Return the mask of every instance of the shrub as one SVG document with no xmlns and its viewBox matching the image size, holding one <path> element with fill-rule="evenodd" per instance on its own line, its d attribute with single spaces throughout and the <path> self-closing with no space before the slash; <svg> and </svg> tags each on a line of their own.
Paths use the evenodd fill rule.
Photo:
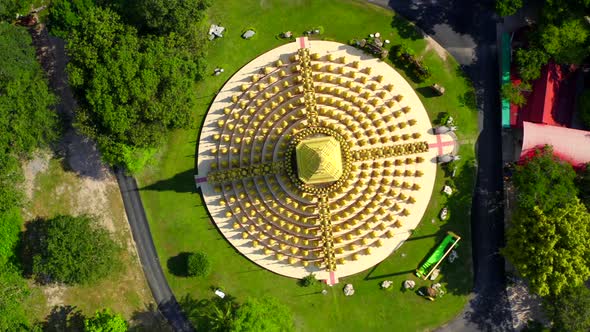
<svg viewBox="0 0 590 332">
<path fill-rule="evenodd" d="M 101 227 L 96 218 L 89 216 L 80 216 L 76 217 L 60 215 L 46 221 L 40 220 L 29 223 L 27 227 L 26 242 L 24 252 L 31 254 L 32 264 L 32 273 L 42 282 L 53 281 L 68 284 L 90 284 L 111 274 L 120 267 L 119 248 L 112 238 L 107 230 Z"/>
<path fill-rule="evenodd" d="M 415 77 L 416 81 L 421 82 L 429 78 L 431 75 L 430 69 L 419 60 L 415 55 L 414 51 L 405 44 L 403 42 L 402 44 L 396 45 L 392 47 L 392 52 L 390 52 L 396 56 L 392 60 L 396 62 L 401 66 L 409 70 L 414 77 Z"/>
<path fill-rule="evenodd" d="M 496 11 L 499 15 L 503 17 L 512 15 L 516 13 L 523 5 L 523 1 L 521 0 L 497 0 L 495 5 Z"/>
<path fill-rule="evenodd" d="M 521 85 L 524 89 L 529 85 L 525 84 L 514 85 L 512 82 L 508 82 L 502 85 L 501 94 L 502 98 L 506 99 L 511 103 L 520 107 L 526 105 L 527 101 L 526 97 L 522 93 Z"/>
<path fill-rule="evenodd" d="M 201 276 L 203 277 L 208 275 L 211 270 L 211 266 L 208 257 L 205 253 L 201 252 L 195 252 L 188 255 L 187 260 L 187 276 Z"/>
<path fill-rule="evenodd" d="M 306 276 L 300 280 L 300 285 L 304 287 L 308 287 L 316 285 L 318 281 L 314 273 L 310 273 L 310 274 Z"/>
<path fill-rule="evenodd" d="M 548 63 L 549 57 L 543 50 L 535 48 L 527 49 L 522 49 L 516 49 L 516 61 L 519 72 L 522 79 L 527 82 L 534 80 L 540 77 L 541 71 L 542 66 Z"/>
</svg>

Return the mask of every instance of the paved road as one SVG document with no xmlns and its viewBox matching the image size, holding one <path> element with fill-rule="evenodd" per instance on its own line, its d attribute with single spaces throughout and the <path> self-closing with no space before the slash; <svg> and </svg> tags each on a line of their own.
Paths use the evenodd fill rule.
<svg viewBox="0 0 590 332">
<path fill-rule="evenodd" d="M 472 81 L 476 90 L 480 132 L 476 145 L 478 170 L 476 186 L 473 200 L 471 228 L 472 232 L 472 247 L 474 267 L 474 297 L 459 317 L 440 329 L 440 331 L 512 331 L 509 307 L 505 289 L 504 260 L 497 250 L 503 246 L 503 212 L 501 204 L 502 198 L 501 118 L 498 93 L 499 89 L 497 64 L 496 37 L 496 19 L 493 13 L 494 0 L 417 0 L 411 1 L 389 0 L 367 0 L 381 6 L 391 8 L 403 16 L 411 20 L 450 52 L 459 62 L 467 75 Z"/>
<path fill-rule="evenodd" d="M 119 186 L 123 200 L 126 212 L 143 270 L 149 286 L 160 311 L 175 331 L 185 332 L 192 332 L 194 329 L 189 322 L 183 313 L 167 282 L 162 270 L 153 242 L 144 209 L 141 200 L 135 179 L 124 174 L 122 170 L 116 168 L 115 173 Z"/>
</svg>

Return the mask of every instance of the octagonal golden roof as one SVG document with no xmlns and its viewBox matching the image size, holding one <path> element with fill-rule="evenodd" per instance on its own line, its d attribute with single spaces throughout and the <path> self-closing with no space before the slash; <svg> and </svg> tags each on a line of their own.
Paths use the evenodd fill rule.
<svg viewBox="0 0 590 332">
<path fill-rule="evenodd" d="M 340 144 L 335 138 L 328 136 L 305 139 L 299 143 L 296 148 L 296 155 L 298 176 L 304 183 L 311 184 L 316 184 L 337 181 L 343 173 L 342 164 L 342 160 Z"/>
</svg>

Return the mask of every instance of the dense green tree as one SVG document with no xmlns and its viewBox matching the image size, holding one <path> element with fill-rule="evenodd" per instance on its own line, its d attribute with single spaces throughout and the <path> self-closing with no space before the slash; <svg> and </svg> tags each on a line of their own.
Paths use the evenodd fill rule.
<svg viewBox="0 0 590 332">
<path fill-rule="evenodd" d="M 125 332 L 129 329 L 127 323 L 120 314 L 116 314 L 107 309 L 100 311 L 96 311 L 95 316 L 85 319 L 85 332 Z"/>
<path fill-rule="evenodd" d="M 542 296 L 552 295 L 557 297 L 565 287 L 581 285 L 590 277 L 590 215 L 583 204 L 575 197 L 574 200 L 563 207 L 554 209 L 548 212 L 543 212 L 539 207 L 535 207 L 531 210 L 518 209 L 513 217 L 511 226 L 507 230 L 507 243 L 502 252 L 516 268 L 520 275 L 527 279 L 532 291 Z"/>
<path fill-rule="evenodd" d="M 197 252 L 191 253 L 187 256 L 187 276 L 206 276 L 210 273 L 211 269 L 211 265 L 208 257 L 205 253 L 201 252 Z"/>
<path fill-rule="evenodd" d="M 543 306 L 550 319 L 553 321 L 553 331 L 584 332 L 590 331 L 590 290 L 584 284 L 577 287 L 569 287 L 564 289 L 559 296 L 550 297 L 544 300 Z"/>
<path fill-rule="evenodd" d="M 19 205 L 22 199 L 22 193 L 18 187 L 23 179 L 22 170 L 18 159 L 14 155 L 0 149 L 0 213 L 5 212 Z"/>
<path fill-rule="evenodd" d="M 15 19 L 17 14 L 26 15 L 30 10 L 34 0 L 0 0 L 0 20 L 11 20 Z"/>
<path fill-rule="evenodd" d="M 75 217 L 61 215 L 45 221 L 41 220 L 37 221 L 32 225 L 28 223 L 32 233 L 27 236 L 27 252 L 32 258 L 32 272 L 42 281 L 55 281 L 70 284 L 82 284 L 94 282 L 117 270 L 119 266 L 118 246 L 111 238 L 109 232 L 100 226 L 94 217 L 86 216 Z"/>
<path fill-rule="evenodd" d="M 527 101 L 526 97 L 521 93 L 524 91 L 530 91 L 530 85 L 526 83 L 522 83 L 518 85 L 514 85 L 511 81 L 502 85 L 501 94 L 503 98 L 507 99 L 511 103 L 518 106 L 522 106 L 526 105 Z"/>
<path fill-rule="evenodd" d="M 19 235 L 23 221 L 18 208 L 14 208 L 0 213 L 0 266 L 4 266 L 11 261 L 12 261 L 15 255 L 15 249 L 19 239 Z"/>
<path fill-rule="evenodd" d="M 590 128 L 590 89 L 585 89 L 581 94 L 578 101 L 578 110 L 577 115 L 578 113 L 579 118 L 586 127 Z"/>
<path fill-rule="evenodd" d="M 19 155 L 30 153 L 40 145 L 51 141 L 57 137 L 56 127 L 57 123 L 57 115 L 50 109 L 56 103 L 56 97 L 50 90 L 41 68 L 37 61 L 35 52 L 30 35 L 26 29 L 0 22 L 0 72 L 0 149 Z"/>
<path fill-rule="evenodd" d="M 541 68 L 549 61 L 549 57 L 544 50 L 538 48 L 534 48 L 526 49 L 520 48 L 516 50 L 516 62 L 518 67 L 519 73 L 521 77 L 524 81 L 529 82 L 536 79 L 540 77 L 541 73 Z"/>
<path fill-rule="evenodd" d="M 584 169 L 580 170 L 575 182 L 577 187 L 579 191 L 579 197 L 582 202 L 590 211 L 590 163 L 588 163 Z"/>
<path fill-rule="evenodd" d="M 22 180 L 22 173 L 19 158 L 29 156 L 33 150 L 50 142 L 57 137 L 57 117 L 52 108 L 56 101 L 54 94 L 49 90 L 46 79 L 38 62 L 30 35 L 25 28 L 17 27 L 4 22 L 0 22 L 0 77 L 0 213 L 6 211 L 19 204 L 22 196 L 18 186 Z"/>
<path fill-rule="evenodd" d="M 185 35 L 191 30 L 194 25 L 202 21 L 205 16 L 207 8 L 211 5 L 212 0 L 147 0 L 143 1 L 125 0 L 122 7 L 125 12 L 124 14 L 141 32 L 160 35 L 167 35 L 172 32 Z"/>
<path fill-rule="evenodd" d="M 496 11 L 499 15 L 503 17 L 512 15 L 516 13 L 523 5 L 523 1 L 521 0 L 496 0 L 496 4 L 495 5 Z"/>
<path fill-rule="evenodd" d="M 89 9 L 95 6 L 95 0 L 52 0 L 49 9 L 49 27 L 52 34 L 63 38 L 67 38 L 69 32 L 78 27 L 84 18 Z"/>
<path fill-rule="evenodd" d="M 197 300 L 188 294 L 180 299 L 179 303 L 188 318 L 194 326 L 203 331 L 220 332 L 225 332 L 229 331 L 232 323 L 235 312 L 238 306 L 231 295 L 226 294 L 226 296 L 222 299 L 216 296 L 214 299 L 205 299 Z"/>
<path fill-rule="evenodd" d="M 29 323 L 22 304 L 29 295 L 29 291 L 24 280 L 16 269 L 10 264 L 0 265 L 0 331 L 23 331 L 28 329 Z"/>
<path fill-rule="evenodd" d="M 200 66 L 189 50 L 181 47 L 184 39 L 173 36 L 139 38 L 134 28 L 124 25 L 117 14 L 108 9 L 96 7 L 90 9 L 77 29 L 73 31 L 68 42 L 68 48 L 71 59 L 68 68 L 72 87 L 76 90 L 81 107 L 78 112 L 77 125 L 82 132 L 96 139 L 105 160 L 112 164 L 122 164 L 128 166 L 131 158 L 156 148 L 170 129 L 190 127 L 191 121 L 191 111 L 195 104 L 195 95 L 192 89 L 195 81 L 200 76 Z"/>
<path fill-rule="evenodd" d="M 532 211 L 533 207 L 538 206 L 543 212 L 547 212 L 554 208 L 562 207 L 566 204 L 574 201 L 577 194 L 577 189 L 574 183 L 576 174 L 572 166 L 568 163 L 560 160 L 554 155 L 551 147 L 547 147 L 537 151 L 535 155 L 521 165 L 517 166 L 512 179 L 517 191 L 517 202 L 519 207 L 525 210 Z"/>
<path fill-rule="evenodd" d="M 292 314 L 288 308 L 273 298 L 267 298 L 258 299 L 250 298 L 246 302 L 239 306 L 235 313 L 231 326 L 230 331 L 235 332 L 285 332 L 294 330 Z"/>
<path fill-rule="evenodd" d="M 566 20 L 557 24 L 548 24 L 542 27 L 540 33 L 540 43 L 544 48 L 546 53 L 555 59 L 556 63 L 576 64 L 580 64 L 588 54 L 588 37 L 590 33 L 590 25 L 581 17 Z"/>
</svg>

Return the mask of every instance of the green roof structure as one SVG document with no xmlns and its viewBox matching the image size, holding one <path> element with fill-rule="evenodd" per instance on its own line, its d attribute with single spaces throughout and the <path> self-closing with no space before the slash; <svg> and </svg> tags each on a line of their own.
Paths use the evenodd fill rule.
<svg viewBox="0 0 590 332">
<path fill-rule="evenodd" d="M 340 144 L 336 139 L 330 136 L 324 136 L 304 140 L 299 143 L 296 148 L 296 155 L 298 176 L 300 180 L 307 184 L 317 184 L 336 181 L 343 175 L 342 164 L 342 160 Z"/>
</svg>

